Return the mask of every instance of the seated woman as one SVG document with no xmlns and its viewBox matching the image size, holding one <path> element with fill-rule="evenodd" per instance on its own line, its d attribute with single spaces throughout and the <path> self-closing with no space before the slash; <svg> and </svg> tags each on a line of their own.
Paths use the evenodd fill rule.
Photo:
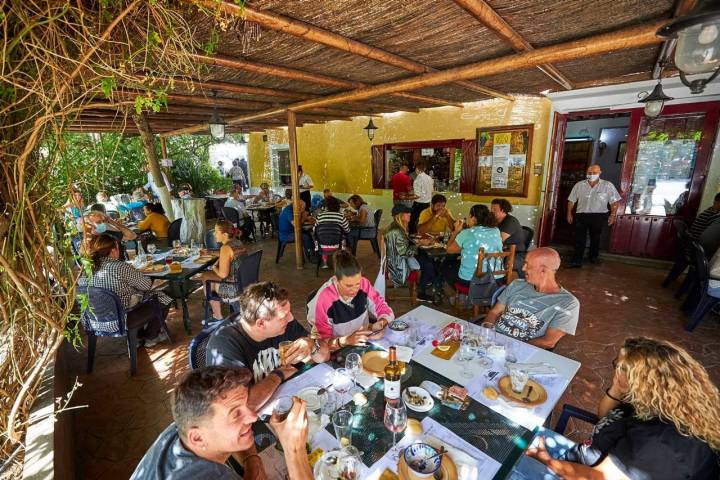
<svg viewBox="0 0 720 480">
<path fill-rule="evenodd" d="M 645 480 L 720 479 L 719 455 L 720 447 L 720 394 L 705 369 L 683 349 L 672 343 L 643 337 L 626 339 L 615 361 L 612 384 L 600 401 L 597 414 L 601 419 L 594 429 L 590 439 L 563 452 L 548 453 L 543 436 L 538 438 L 536 445 L 527 451 L 526 455 L 542 463 L 553 473 L 564 479 L 581 479 Z M 537 462 L 524 458 L 515 468 L 526 478 L 559 478 L 538 470 Z M 548 442 L 548 448 L 553 445 L 559 442 Z M 563 444 L 568 441 L 561 436 Z"/>
<path fill-rule="evenodd" d="M 393 286 L 402 286 L 406 284 L 412 271 L 420 271 L 420 278 L 417 298 L 424 301 L 432 301 L 432 297 L 426 293 L 426 287 L 433 284 L 436 275 L 433 263 L 427 256 L 417 256 L 417 246 L 411 242 L 408 233 L 408 229 L 412 208 L 396 202 L 392 210 L 393 221 L 383 235 L 386 248 L 387 262 L 389 279 L 393 282 Z M 421 239 L 416 242 L 420 245 L 428 245 L 434 241 L 430 239 Z"/>
<path fill-rule="evenodd" d="M 289 188 L 286 192 L 286 198 L 289 203 L 282 209 L 278 218 L 278 235 L 279 241 L 287 243 L 294 242 L 294 222 L 292 198 L 292 192 Z M 306 255 L 310 256 L 314 251 L 314 242 L 309 231 L 302 229 L 301 233 L 302 237 L 302 244 Z M 312 225 L 315 219 L 307 213 L 303 200 L 299 200 L 300 206 L 300 217 L 301 225 Z"/>
<path fill-rule="evenodd" d="M 360 228 L 375 228 L 375 220 L 366 203 L 360 195 L 355 194 L 348 199 L 348 203 L 357 213 L 348 218 L 351 228 L 348 238 L 350 248 L 354 251 L 356 244 L 360 237 Z"/>
<path fill-rule="evenodd" d="M 113 291 L 120 299 L 124 307 L 128 309 L 147 299 L 148 303 L 128 313 L 127 318 L 127 329 L 142 327 L 139 333 L 139 339 L 143 340 L 146 347 L 153 346 L 162 341 L 167 340 L 167 336 L 161 332 L 161 324 L 159 320 L 154 314 L 159 302 L 164 319 L 167 316 L 172 299 L 160 291 L 152 289 L 152 279 L 139 272 L 131 265 L 119 259 L 120 251 L 118 241 L 110 235 L 102 234 L 90 238 L 83 248 L 85 255 L 89 256 L 92 261 L 92 275 L 88 277 L 82 275 L 78 281 L 79 285 L 104 288 Z"/>
<path fill-rule="evenodd" d="M 240 221 L 239 227 L 243 234 L 243 239 L 247 239 L 252 235 L 253 229 L 253 222 L 246 210 L 244 201 L 242 200 L 242 196 L 239 190 L 232 190 L 223 206 L 235 209 L 238 213 L 238 217 Z"/>
<path fill-rule="evenodd" d="M 334 254 L 334 276 L 321 286 L 308 305 L 308 321 L 312 327 L 313 333 L 323 339 L 332 338 L 330 348 L 334 350 L 350 345 L 365 346 L 369 337 L 382 338 L 385 328 L 394 318 L 393 312 L 384 299 L 367 278 L 362 276 L 362 269 L 356 258 L 347 250 L 340 250 Z"/>
<path fill-rule="evenodd" d="M 144 205 L 143 210 L 146 217 L 139 222 L 137 226 L 141 233 L 141 238 L 144 247 L 149 242 L 157 240 L 167 240 L 168 236 L 168 228 L 170 223 L 168 219 L 164 214 L 164 210 L 160 203 L 149 203 Z"/>
<path fill-rule="evenodd" d="M 214 320 L 223 320 L 221 301 L 225 303 L 238 302 L 241 290 L 233 283 L 237 281 L 235 276 L 243 255 L 247 252 L 244 246 L 235 237 L 235 228 L 232 223 L 224 220 L 217 222 L 214 228 L 215 239 L 220 246 L 219 259 L 214 265 L 211 271 L 201 273 L 198 277 L 201 281 L 210 280 L 229 282 L 221 284 L 211 283 L 211 296 L 207 299 L 210 303 Z"/>
<path fill-rule="evenodd" d="M 268 183 L 264 182 L 260 184 L 260 190 L 254 198 L 253 197 L 253 202 L 257 203 L 262 202 L 268 202 L 272 201 L 272 193 L 270 190 Z"/>
<path fill-rule="evenodd" d="M 479 253 L 479 249 L 483 247 L 485 254 L 501 252 L 503 247 L 500 231 L 496 226 L 495 217 L 485 205 L 477 204 L 471 207 L 467 224 L 467 228 L 463 229 L 463 219 L 456 220 L 454 229 L 447 243 L 447 254 L 460 254 L 460 261 L 459 270 L 456 263 L 449 259 L 444 267 L 446 280 L 452 288 L 456 283 L 468 287 L 476 271 Z M 486 272 L 488 268 L 488 259 L 484 259 L 481 271 Z"/>
</svg>

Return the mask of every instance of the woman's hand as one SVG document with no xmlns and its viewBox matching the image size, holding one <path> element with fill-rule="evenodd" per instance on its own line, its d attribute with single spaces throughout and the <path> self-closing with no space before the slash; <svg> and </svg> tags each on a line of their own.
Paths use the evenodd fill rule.
<svg viewBox="0 0 720 480">
<path fill-rule="evenodd" d="M 372 333 L 368 336 L 374 339 L 379 339 L 384 337 L 385 327 L 387 327 L 388 323 L 387 319 L 382 318 L 370 325 L 370 330 Z"/>
<path fill-rule="evenodd" d="M 368 336 L 372 335 L 372 330 L 359 329 L 350 335 L 345 338 L 344 345 L 361 346 L 366 346 L 367 344 Z"/>
<path fill-rule="evenodd" d="M 612 384 L 609 390 L 610 395 L 617 399 L 624 399 L 628 393 L 629 387 L 625 374 L 615 369 Z"/>
<path fill-rule="evenodd" d="M 552 460 L 552 457 L 547 450 L 545 446 L 545 441 L 544 437 L 540 436 L 537 440 L 537 445 L 534 447 L 530 447 L 524 454 L 532 458 L 533 458 L 546 465 Z"/>
<path fill-rule="evenodd" d="M 461 232 L 463 228 L 463 223 L 464 223 L 462 219 L 457 219 L 455 222 L 453 231 L 457 234 Z"/>
</svg>

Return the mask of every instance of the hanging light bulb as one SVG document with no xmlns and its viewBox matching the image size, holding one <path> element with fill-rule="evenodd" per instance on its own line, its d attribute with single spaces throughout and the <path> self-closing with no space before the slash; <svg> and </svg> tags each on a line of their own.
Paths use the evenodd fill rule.
<svg viewBox="0 0 720 480">
<path fill-rule="evenodd" d="M 211 117 L 208 122 L 209 128 L 209 132 L 212 138 L 218 141 L 222 141 L 225 136 L 225 128 L 226 124 L 222 117 L 218 114 L 216 105 L 213 105 L 213 112 Z M 213 91 L 213 99 L 216 99 L 217 93 L 216 91 Z"/>
<path fill-rule="evenodd" d="M 372 141 L 374 137 L 375 131 L 375 130 L 379 129 L 373 124 L 372 118 L 371 117 L 368 123 L 364 128 L 367 132 L 368 139 Z"/>
<path fill-rule="evenodd" d="M 651 93 L 647 95 L 647 92 L 641 92 L 639 95 L 640 98 L 639 103 L 644 103 L 645 105 L 644 112 L 647 117 L 657 117 L 661 112 L 666 101 L 674 99 L 664 94 L 660 81 L 658 82 Z"/>
<path fill-rule="evenodd" d="M 720 72 L 720 7 L 715 0 L 700 0 L 691 14 L 678 18 L 656 31 L 659 37 L 678 40 L 675 49 L 674 62 L 680 73 L 681 81 L 690 88 L 691 93 L 696 94 L 703 92 L 707 84 L 717 77 Z M 711 73 L 710 77 L 689 81 L 685 75 Z"/>
</svg>

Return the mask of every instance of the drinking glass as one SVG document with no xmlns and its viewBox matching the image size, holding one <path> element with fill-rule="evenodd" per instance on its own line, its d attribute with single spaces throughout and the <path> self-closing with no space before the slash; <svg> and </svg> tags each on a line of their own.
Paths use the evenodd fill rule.
<svg viewBox="0 0 720 480">
<path fill-rule="evenodd" d="M 356 388 L 354 390 L 359 386 L 357 382 L 357 377 L 362 370 L 362 359 L 360 355 L 356 353 L 351 353 L 346 356 L 345 362 L 345 367 L 351 374 L 353 382 Z"/>
<path fill-rule="evenodd" d="M 391 451 L 395 459 L 399 458 L 399 453 L 396 442 L 396 434 L 404 431 L 407 425 L 407 411 L 403 402 L 401 402 L 394 406 L 389 403 L 386 403 L 384 415 L 384 424 L 387 430 L 393 433 L 393 446 Z"/>
<path fill-rule="evenodd" d="M 273 413 L 279 421 L 284 421 L 287 417 L 289 413 L 293 406 L 294 401 L 292 397 L 279 397 L 275 402 L 273 409 Z"/>
<path fill-rule="evenodd" d="M 293 342 L 289 341 L 281 341 L 278 346 L 279 356 L 281 365 L 285 366 L 286 364 L 286 359 L 287 361 L 286 354 L 287 350 L 289 349 Z"/>
<path fill-rule="evenodd" d="M 513 392 L 517 393 L 521 393 L 525 390 L 525 386 L 526 386 L 529 379 L 529 375 L 527 371 L 520 369 L 516 369 L 514 368 L 510 370 L 511 382 Z"/>
<path fill-rule="evenodd" d="M 465 378 L 472 378 L 474 375 L 469 366 L 470 362 L 476 357 L 476 343 L 473 338 L 469 336 L 465 336 L 462 340 L 458 354 L 458 359 L 462 364 L 461 376 Z"/>
<path fill-rule="evenodd" d="M 495 329 L 495 325 L 487 322 L 481 325 L 480 330 L 480 337 L 482 345 L 486 348 L 494 345 L 496 338 Z"/>
<path fill-rule="evenodd" d="M 333 378 L 333 384 L 335 391 L 339 393 L 340 397 L 340 402 L 338 407 L 345 405 L 344 396 L 352 387 L 353 383 L 352 379 L 351 374 L 346 368 L 339 368 L 334 371 Z"/>
<path fill-rule="evenodd" d="M 172 245 L 174 249 L 178 249 L 180 248 L 182 244 L 180 240 L 174 240 L 172 243 Z"/>
<path fill-rule="evenodd" d="M 341 447 L 345 447 L 350 445 L 352 440 L 352 431 L 353 415 L 351 411 L 347 410 L 338 410 L 332 417 L 333 425 L 336 437 Z"/>
<path fill-rule="evenodd" d="M 147 252 L 152 255 L 154 255 L 157 250 L 157 248 L 155 244 L 152 243 L 147 245 Z"/>
<path fill-rule="evenodd" d="M 517 363 L 517 347 L 514 340 L 508 337 L 505 343 L 505 363 Z"/>
</svg>

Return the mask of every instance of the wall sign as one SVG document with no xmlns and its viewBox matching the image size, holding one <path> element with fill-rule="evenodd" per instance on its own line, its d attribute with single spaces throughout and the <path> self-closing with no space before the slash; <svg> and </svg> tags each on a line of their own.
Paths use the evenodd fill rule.
<svg viewBox="0 0 720 480">
<path fill-rule="evenodd" d="M 530 167 L 532 139 L 534 124 L 527 125 L 478 128 L 477 133 L 478 176 L 476 184 L 475 193 L 479 195 L 495 195 L 523 197 L 527 196 Z"/>
</svg>

